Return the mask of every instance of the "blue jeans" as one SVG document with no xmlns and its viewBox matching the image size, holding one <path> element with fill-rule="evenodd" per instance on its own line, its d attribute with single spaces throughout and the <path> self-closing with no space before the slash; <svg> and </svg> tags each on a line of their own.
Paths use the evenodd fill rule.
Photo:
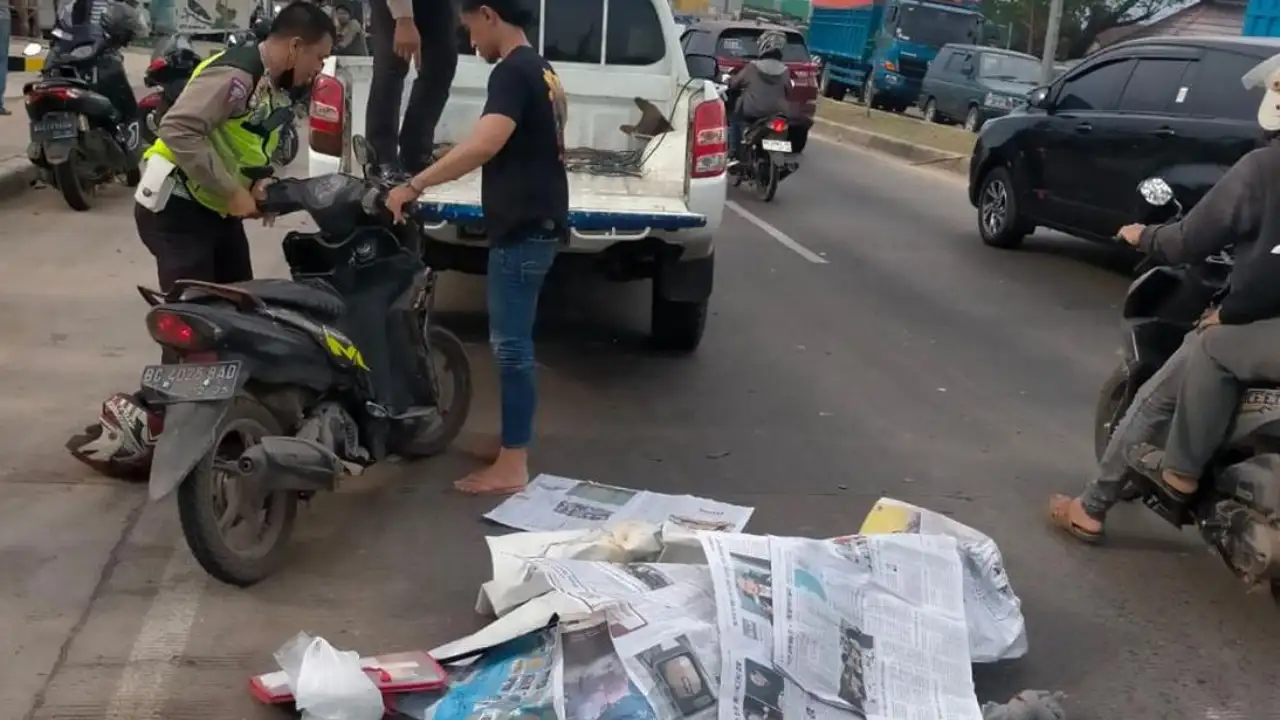
<svg viewBox="0 0 1280 720">
<path fill-rule="evenodd" d="M 530 236 L 514 245 L 491 247 L 488 256 L 487 298 L 489 314 L 490 342 L 499 370 L 501 417 L 501 443 L 503 448 L 522 449 L 531 444 L 537 400 L 535 382 L 535 366 L 533 332 L 540 290 L 556 256 L 559 240 L 553 237 Z"/>
<path fill-rule="evenodd" d="M 9 50 L 11 39 L 11 17 L 8 3 L 6 1 L 0 8 L 0 48 L 5 49 L 6 54 L 4 63 L 0 65 L 0 109 L 4 109 L 4 99 L 7 77 L 7 63 Z"/>
</svg>

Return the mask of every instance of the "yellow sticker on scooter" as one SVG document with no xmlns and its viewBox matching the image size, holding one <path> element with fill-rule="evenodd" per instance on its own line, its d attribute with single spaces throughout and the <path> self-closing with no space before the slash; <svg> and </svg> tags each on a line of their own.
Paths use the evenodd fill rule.
<svg viewBox="0 0 1280 720">
<path fill-rule="evenodd" d="M 345 360 L 356 367 L 368 371 L 370 370 L 356 346 L 343 336 L 336 332 L 326 327 L 323 331 L 328 350 L 335 356 Z"/>
</svg>

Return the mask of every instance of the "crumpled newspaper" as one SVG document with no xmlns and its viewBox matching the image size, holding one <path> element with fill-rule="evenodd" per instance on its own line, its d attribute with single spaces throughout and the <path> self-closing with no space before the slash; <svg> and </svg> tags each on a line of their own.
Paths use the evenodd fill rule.
<svg viewBox="0 0 1280 720">
<path fill-rule="evenodd" d="M 1034 690 L 1023 690 L 1007 703 L 1001 704 L 989 702 L 982 705 L 983 720 L 1065 720 L 1066 713 L 1061 704 L 1065 697 L 1065 693 Z"/>
<path fill-rule="evenodd" d="M 378 720 L 383 717 L 385 710 L 381 693 L 362 668 L 360 655 L 353 651 L 339 651 L 324 639 L 301 632 L 275 652 L 274 657 L 289 679 L 289 685 L 295 699 L 295 705 L 302 715 L 303 720 Z"/>
</svg>

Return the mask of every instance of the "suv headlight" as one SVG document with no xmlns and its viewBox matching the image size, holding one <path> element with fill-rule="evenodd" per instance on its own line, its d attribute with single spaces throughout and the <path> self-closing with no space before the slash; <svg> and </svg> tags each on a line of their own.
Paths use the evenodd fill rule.
<svg viewBox="0 0 1280 720">
<path fill-rule="evenodd" d="M 1014 99 L 1008 96 L 988 92 L 984 97 L 983 102 L 984 106 L 1002 109 L 1012 109 L 1015 105 Z"/>
</svg>

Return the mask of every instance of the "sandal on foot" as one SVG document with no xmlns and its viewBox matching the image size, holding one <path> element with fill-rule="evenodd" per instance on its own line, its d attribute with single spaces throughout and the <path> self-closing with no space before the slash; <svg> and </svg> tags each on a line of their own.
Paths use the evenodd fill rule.
<svg viewBox="0 0 1280 720">
<path fill-rule="evenodd" d="M 1134 470 L 1150 480 L 1159 487 L 1161 491 L 1180 503 L 1189 502 L 1196 491 L 1187 492 L 1170 486 L 1163 478 L 1165 451 L 1149 443 L 1139 443 L 1130 449 L 1126 456 L 1127 464 Z"/>
<path fill-rule="evenodd" d="M 1104 534 L 1100 531 L 1093 531 L 1082 527 L 1071 520 L 1070 513 L 1071 506 L 1075 499 L 1064 495 L 1052 495 L 1049 502 L 1049 521 L 1055 527 L 1066 532 L 1081 541 L 1090 544 L 1096 544 L 1102 540 Z"/>
</svg>

